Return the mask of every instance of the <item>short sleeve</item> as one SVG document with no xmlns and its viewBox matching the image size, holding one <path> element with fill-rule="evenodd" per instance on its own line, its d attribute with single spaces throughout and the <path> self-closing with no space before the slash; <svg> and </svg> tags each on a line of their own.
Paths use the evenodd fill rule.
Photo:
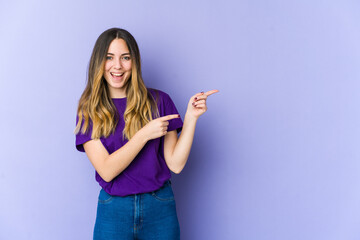
<svg viewBox="0 0 360 240">
<path fill-rule="evenodd" d="M 87 141 L 91 140 L 92 128 L 92 122 L 90 118 L 89 121 L 89 125 L 86 133 L 84 134 L 82 134 L 81 129 L 84 123 L 84 119 L 83 118 L 82 124 L 80 130 L 76 135 L 75 140 L 76 149 L 81 152 L 85 152 L 83 145 L 83 143 L 87 142 Z M 76 118 L 76 125 L 77 125 L 79 118 L 78 120 L 78 115 Z"/>
<path fill-rule="evenodd" d="M 174 103 L 168 94 L 167 94 L 163 92 L 164 111 L 164 115 L 167 116 L 165 115 L 179 114 Z M 182 117 L 178 118 L 177 118 L 169 120 L 169 123 L 167 131 L 169 132 L 175 130 L 177 130 L 177 134 L 178 133 L 182 130 L 183 122 L 181 118 Z"/>
</svg>

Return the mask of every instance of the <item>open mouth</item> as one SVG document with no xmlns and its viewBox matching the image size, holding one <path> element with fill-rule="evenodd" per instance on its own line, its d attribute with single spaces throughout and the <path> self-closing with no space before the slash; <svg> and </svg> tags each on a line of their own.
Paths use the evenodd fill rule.
<svg viewBox="0 0 360 240">
<path fill-rule="evenodd" d="M 122 77 L 124 74 L 125 73 L 109 73 L 114 77 Z"/>
</svg>

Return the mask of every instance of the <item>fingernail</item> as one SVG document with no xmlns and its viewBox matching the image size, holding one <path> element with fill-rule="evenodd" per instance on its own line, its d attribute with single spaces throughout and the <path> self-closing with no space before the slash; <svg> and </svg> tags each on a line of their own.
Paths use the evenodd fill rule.
<svg viewBox="0 0 360 240">
<path fill-rule="evenodd" d="M 195 97 L 195 100 L 197 100 L 197 97 Z"/>
<path fill-rule="evenodd" d="M 180 117 L 180 114 L 178 114 L 178 117 Z"/>
</svg>

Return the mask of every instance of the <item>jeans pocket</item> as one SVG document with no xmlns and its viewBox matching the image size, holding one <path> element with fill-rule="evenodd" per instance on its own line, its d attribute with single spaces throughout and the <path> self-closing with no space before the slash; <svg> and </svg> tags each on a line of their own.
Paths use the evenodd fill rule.
<svg viewBox="0 0 360 240">
<path fill-rule="evenodd" d="M 100 194 L 99 192 L 98 203 L 102 204 L 106 204 L 111 202 L 114 197 L 106 192 L 104 189 L 101 189 Z"/>
<path fill-rule="evenodd" d="M 170 182 L 168 181 L 160 188 L 159 189 L 152 192 L 151 193 L 152 196 L 156 199 L 160 201 L 172 201 L 174 200 L 174 196 Z"/>
</svg>

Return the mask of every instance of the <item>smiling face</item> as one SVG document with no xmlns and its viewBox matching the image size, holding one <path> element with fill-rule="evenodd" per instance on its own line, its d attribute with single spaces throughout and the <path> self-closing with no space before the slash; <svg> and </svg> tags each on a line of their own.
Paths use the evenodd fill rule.
<svg viewBox="0 0 360 240">
<path fill-rule="evenodd" d="M 127 82 L 131 76 L 132 62 L 129 50 L 126 43 L 123 39 L 114 39 L 110 44 L 107 54 L 105 62 L 104 71 L 104 78 L 106 79 L 110 92 L 111 98 L 122 98 L 126 97 L 126 90 Z"/>
</svg>

